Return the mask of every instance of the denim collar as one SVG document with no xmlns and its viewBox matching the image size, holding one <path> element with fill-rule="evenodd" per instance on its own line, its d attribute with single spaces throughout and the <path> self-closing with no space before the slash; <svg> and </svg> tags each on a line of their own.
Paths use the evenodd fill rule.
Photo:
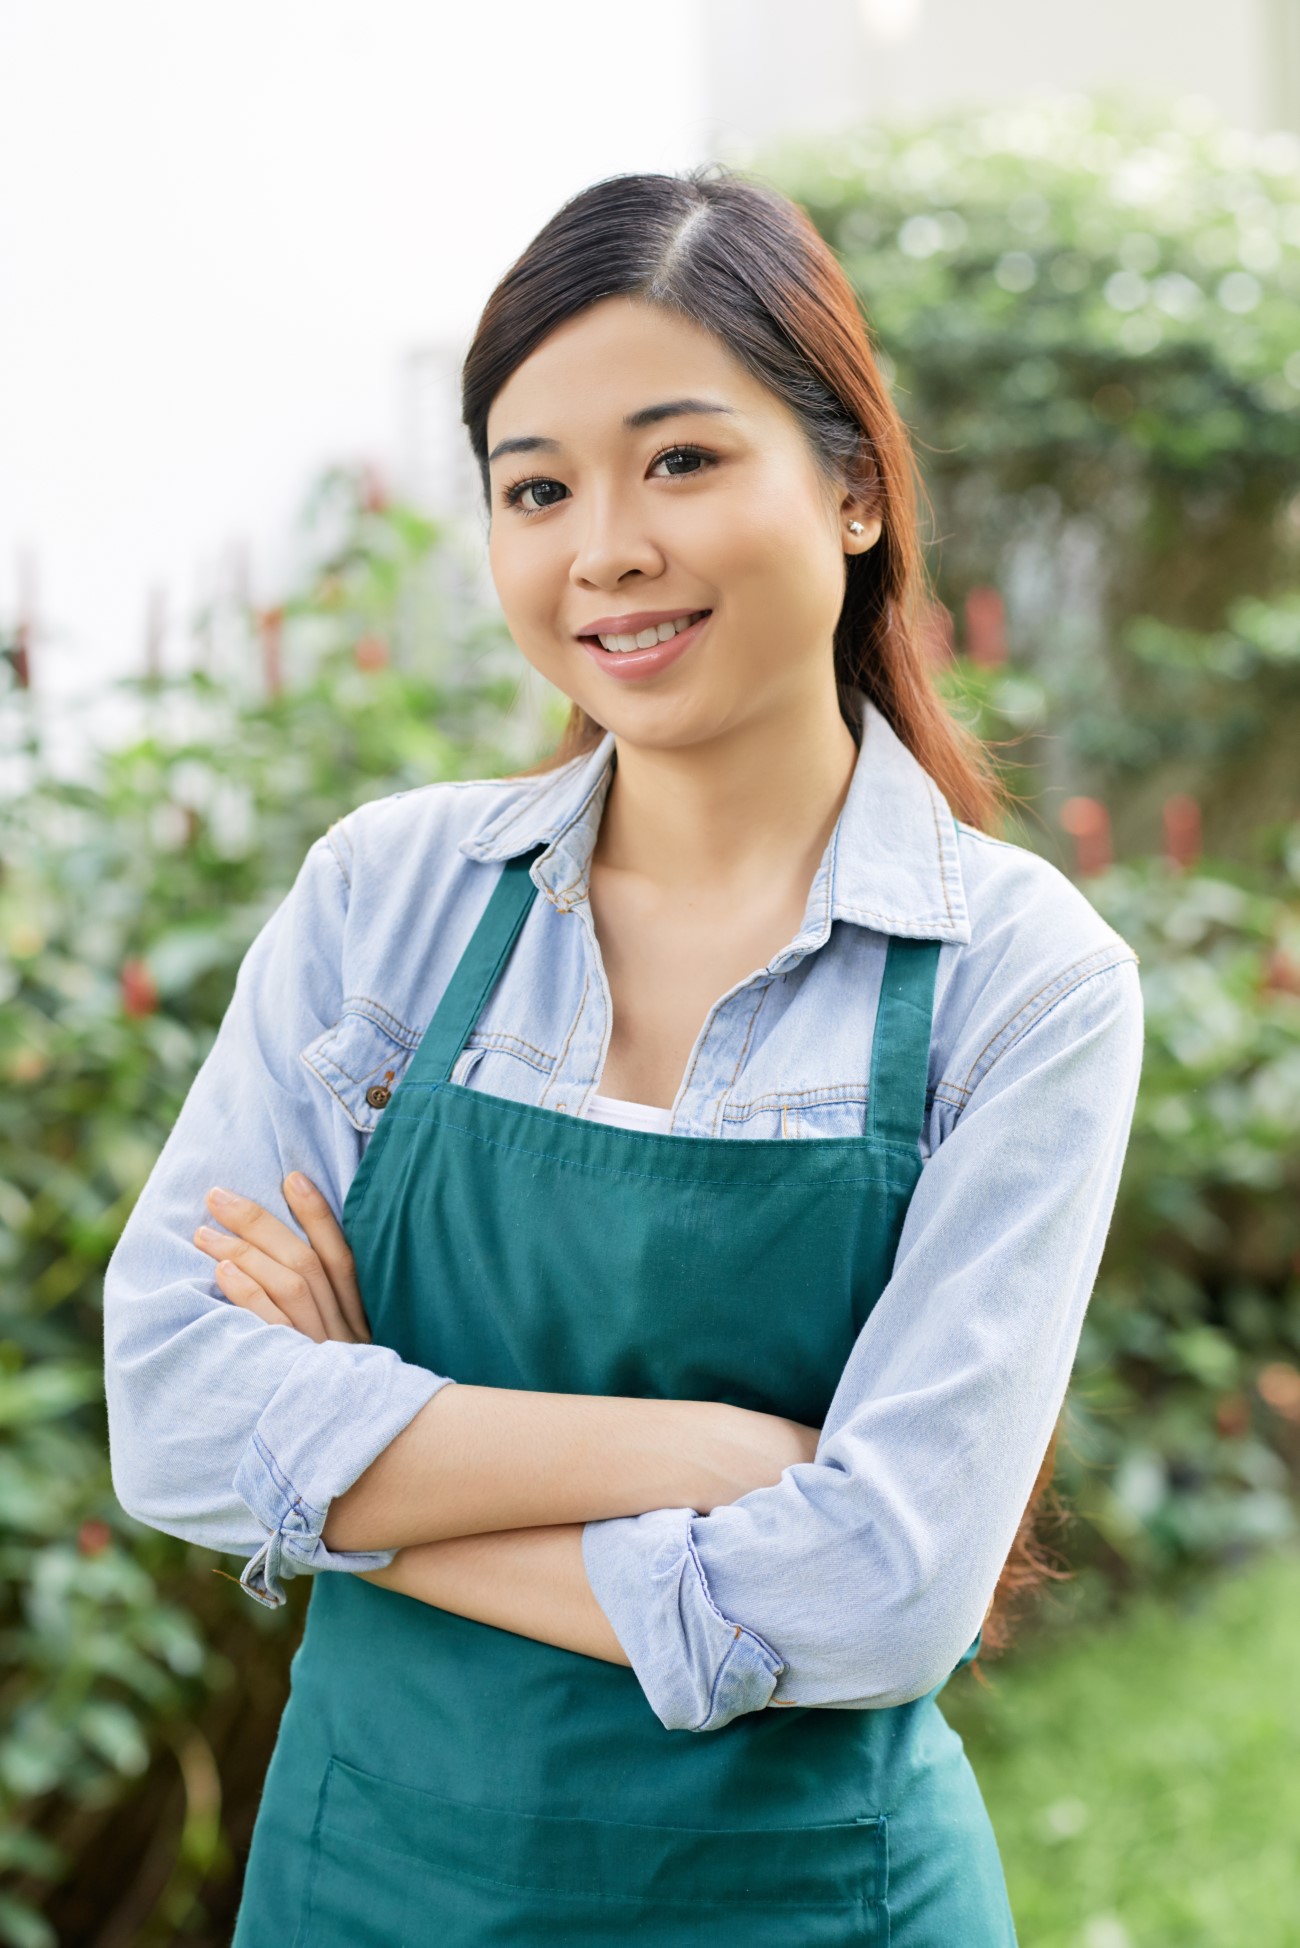
<svg viewBox="0 0 1300 1948">
<path fill-rule="evenodd" d="M 936 785 L 869 698 L 862 697 L 862 743 L 847 795 L 813 882 L 798 934 L 769 964 L 769 972 L 780 973 L 828 939 L 832 922 L 839 920 L 895 935 L 967 944 L 971 936 L 953 815 Z M 589 863 L 611 777 L 615 738 L 607 732 L 594 748 L 553 771 L 518 781 L 517 793 L 460 843 L 459 851 L 479 861 L 501 861 L 543 844 L 546 848 L 532 868 L 540 889 L 563 911 L 585 898 Z"/>
</svg>

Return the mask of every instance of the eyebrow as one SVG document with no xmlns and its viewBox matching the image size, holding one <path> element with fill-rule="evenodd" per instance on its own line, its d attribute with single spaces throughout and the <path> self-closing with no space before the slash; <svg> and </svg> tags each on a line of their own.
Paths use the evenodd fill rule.
<svg viewBox="0 0 1300 1948">
<path fill-rule="evenodd" d="M 736 409 L 719 403 L 691 398 L 685 398 L 645 407 L 625 416 L 622 424 L 626 430 L 637 430 L 673 417 L 701 414 L 736 414 Z M 506 454 L 540 451 L 560 451 L 561 443 L 553 439 L 537 436 L 521 436 L 500 441 L 492 450 L 488 457 L 489 464 Z"/>
</svg>

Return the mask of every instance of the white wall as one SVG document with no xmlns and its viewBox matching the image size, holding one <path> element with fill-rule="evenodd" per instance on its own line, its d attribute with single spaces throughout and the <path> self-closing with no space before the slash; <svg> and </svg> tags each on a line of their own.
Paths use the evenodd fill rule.
<svg viewBox="0 0 1300 1948">
<path fill-rule="evenodd" d="M 709 141 L 759 142 L 777 131 L 821 130 L 856 117 L 938 111 L 948 107 L 1107 87 L 1204 96 L 1230 121 L 1255 131 L 1300 126 L 1300 0 L 1088 0 L 1087 6 L 1054 4 L 1047 0 L 836 0 L 703 0 L 711 101 Z"/>
<path fill-rule="evenodd" d="M 35 567 L 38 614 L 34 680 L 48 695 L 141 663 L 150 588 L 164 589 L 170 621 L 164 660 L 186 655 L 184 623 L 241 538 L 247 545 L 254 598 L 272 600 L 290 566 L 293 520 L 317 463 L 368 456 L 391 474 L 409 457 L 410 353 L 416 347 L 460 348 L 496 278 L 565 195 L 615 170 L 685 167 L 699 158 L 704 109 L 696 0 L 656 0 L 652 16 L 600 0 L 495 0 L 475 7 L 397 0 L 4 0 L 0 27 L 0 619 L 13 621 L 24 555 Z"/>
</svg>

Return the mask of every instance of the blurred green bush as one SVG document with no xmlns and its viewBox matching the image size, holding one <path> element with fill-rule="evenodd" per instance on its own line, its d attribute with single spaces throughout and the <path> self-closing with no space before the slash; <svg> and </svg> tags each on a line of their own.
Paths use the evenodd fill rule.
<svg viewBox="0 0 1300 1948">
<path fill-rule="evenodd" d="M 1087 791 L 1110 802 L 1123 852 L 1150 849 L 1161 802 L 1199 761 L 1209 849 L 1246 856 L 1259 823 L 1294 814 L 1300 718 L 1295 592 L 1300 582 L 1300 505 L 1295 458 L 1300 446 L 1300 140 L 1285 131 L 1261 138 L 1223 124 L 1203 99 L 1136 100 L 1067 96 L 846 130 L 836 139 L 790 141 L 754 158 L 753 167 L 805 205 L 857 288 L 898 405 L 915 436 L 935 514 L 932 557 L 940 599 L 988 632 L 978 593 L 991 587 L 1005 600 L 1005 643 L 1018 666 L 1041 674 L 1056 707 L 1036 758 L 1047 792 Z M 1217 647 L 1227 629 L 1233 654 L 1254 657 L 1253 682 L 1235 682 Z M 1179 632 L 1192 632 L 1207 660 L 1178 676 Z M 1262 633 L 1249 602 L 1290 601 Z"/>
</svg>

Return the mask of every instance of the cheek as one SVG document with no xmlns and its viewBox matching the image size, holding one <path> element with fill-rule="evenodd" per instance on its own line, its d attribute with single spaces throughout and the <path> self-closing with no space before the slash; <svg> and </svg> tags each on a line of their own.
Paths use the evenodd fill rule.
<svg viewBox="0 0 1300 1948">
<path fill-rule="evenodd" d="M 489 539 L 489 565 L 494 586 L 507 622 L 524 642 L 536 637 L 545 617 L 553 607 L 552 582 L 543 551 L 519 546 L 515 536 L 494 533 Z"/>
<path fill-rule="evenodd" d="M 792 644 L 805 640 L 819 647 L 828 628 L 833 630 L 844 597 L 839 555 L 812 523 L 780 518 L 745 524 L 742 531 L 730 534 L 711 558 L 715 581 L 752 654 L 768 645 L 779 651 L 782 661 L 788 660 Z"/>
</svg>

